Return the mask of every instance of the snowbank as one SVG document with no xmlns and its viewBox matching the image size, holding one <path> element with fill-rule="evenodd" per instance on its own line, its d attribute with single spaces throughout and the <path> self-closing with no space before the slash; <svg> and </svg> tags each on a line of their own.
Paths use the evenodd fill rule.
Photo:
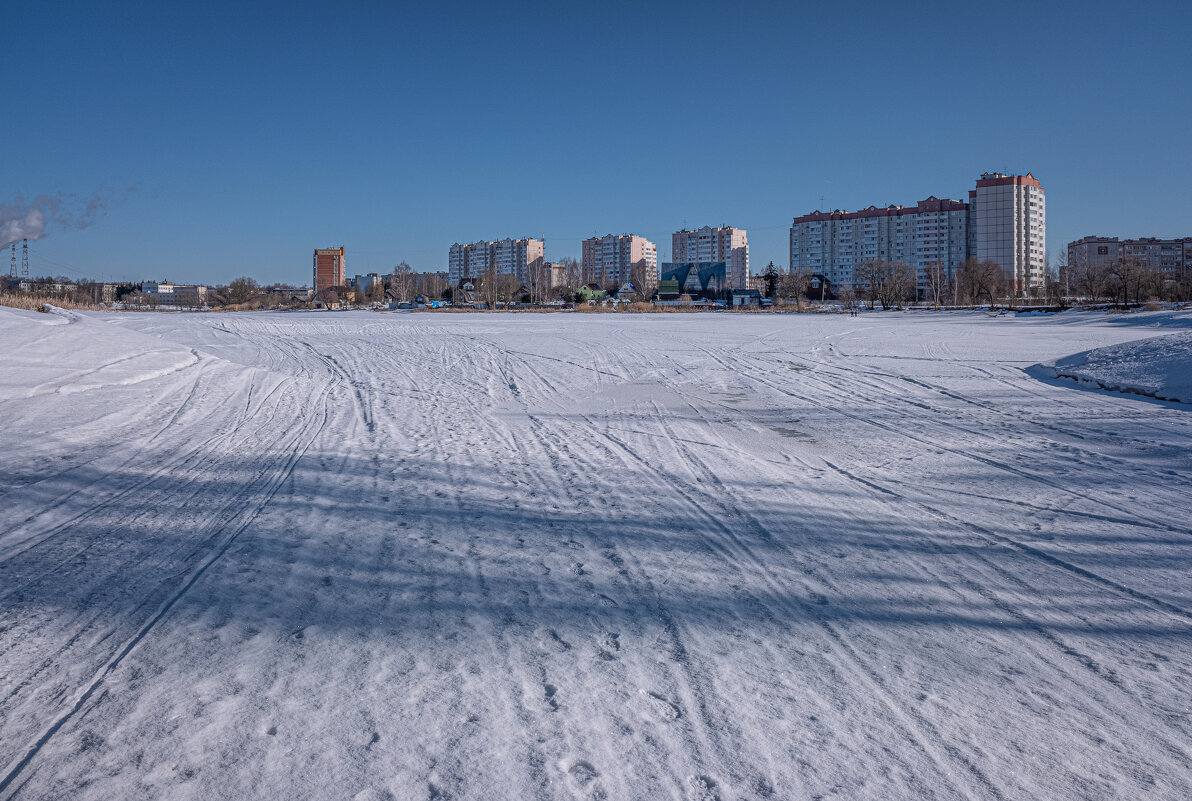
<svg viewBox="0 0 1192 801">
<path fill-rule="evenodd" d="M 1142 395 L 1162 400 L 1192 403 L 1192 333 L 1182 332 L 1092 349 L 1039 365 L 1043 373 L 1051 377 L 1072 379 L 1084 385 L 1111 391 Z"/>
<path fill-rule="evenodd" d="M 3 372 L 0 376 L 0 401 L 16 398 L 87 392 L 110 386 L 126 386 L 141 383 L 192 367 L 200 361 L 198 351 L 115 325 L 112 318 L 99 318 L 45 304 L 42 313 L 8 308 L 0 309 L 0 338 L 7 350 Z"/>
</svg>

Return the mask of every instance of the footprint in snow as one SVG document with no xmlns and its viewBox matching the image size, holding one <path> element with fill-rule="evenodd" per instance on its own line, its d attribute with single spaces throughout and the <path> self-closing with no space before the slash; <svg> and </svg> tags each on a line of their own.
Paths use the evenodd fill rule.
<svg viewBox="0 0 1192 801">
<path fill-rule="evenodd" d="M 543 685 L 544 689 L 544 699 L 552 711 L 556 711 L 559 706 L 557 699 L 556 700 L 557 689 L 554 685 L 547 683 Z"/>
<path fill-rule="evenodd" d="M 664 721 L 673 721 L 681 718 L 681 712 L 679 706 L 659 694 L 641 689 L 640 693 L 645 700 L 648 707 L 653 714 Z"/>
<path fill-rule="evenodd" d="M 551 629 L 545 629 L 538 632 L 539 641 L 544 649 L 558 653 L 560 653 L 570 650 L 571 646 L 567 641 L 563 640 L 555 630 Z"/>
<path fill-rule="evenodd" d="M 577 791 L 582 797 L 592 799 L 607 799 L 606 794 L 598 781 L 600 774 L 590 763 L 581 760 L 574 763 L 566 769 L 569 782 L 573 790 Z"/>
</svg>

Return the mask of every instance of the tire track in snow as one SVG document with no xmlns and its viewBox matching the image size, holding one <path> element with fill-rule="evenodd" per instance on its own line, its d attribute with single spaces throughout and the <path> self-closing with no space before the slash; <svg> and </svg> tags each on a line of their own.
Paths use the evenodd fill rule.
<svg viewBox="0 0 1192 801">
<path fill-rule="evenodd" d="M 748 565 L 754 578 L 767 588 L 767 601 L 790 614 L 814 621 L 828 636 L 837 652 L 856 668 L 856 675 L 887 706 L 908 736 L 934 765 L 941 779 L 950 782 L 953 773 L 945 767 L 949 761 L 958 763 L 973 779 L 980 790 L 994 798 L 1004 798 L 1001 791 L 978 766 L 947 741 L 922 714 L 899 703 L 872 664 L 850 645 L 837 627 L 817 614 L 813 603 L 793 603 L 785 599 L 783 590 L 776 583 L 765 561 L 759 557 L 715 514 L 694 498 L 688 498 L 691 504 L 720 535 L 716 546 L 725 558 L 740 567 Z M 676 442 L 676 449 L 681 452 L 687 464 L 723 496 L 728 490 L 702 460 L 680 442 Z M 745 519 L 755 531 L 765 531 L 764 527 L 738 505 L 718 504 L 723 515 Z M 640 461 L 641 466 L 672 485 L 676 492 L 684 492 L 683 486 L 654 470 L 648 462 Z M 610 434 L 609 439 L 632 455 L 633 449 Z M 969 798 L 974 797 L 961 787 L 953 784 L 953 789 Z M 716 494 L 710 493 L 706 497 L 715 504 Z"/>
<path fill-rule="evenodd" d="M 249 491 L 258 484 L 254 481 L 242 494 L 245 506 L 234 516 L 241 519 L 233 531 L 188 574 L 178 588 L 77 694 L 74 703 L 58 716 L 6 771 L 0 781 L 0 799 L 10 799 L 20 788 L 12 788 L 12 794 L 7 793 L 8 789 L 56 733 L 80 711 L 104 681 L 186 594 L 194 585 L 227 551 L 236 540 L 262 513 L 278 489 L 289 477 L 298 461 L 324 429 L 328 418 L 327 399 L 325 394 L 321 399 L 322 417 L 313 433 L 306 437 L 296 436 L 288 456 L 260 490 L 256 500 Z"/>
</svg>

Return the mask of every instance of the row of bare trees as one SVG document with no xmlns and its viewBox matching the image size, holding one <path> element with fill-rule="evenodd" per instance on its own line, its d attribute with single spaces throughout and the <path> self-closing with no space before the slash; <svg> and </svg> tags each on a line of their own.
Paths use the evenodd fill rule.
<svg viewBox="0 0 1192 801">
<path fill-rule="evenodd" d="M 952 304 L 964 305 L 985 304 L 993 305 L 1013 295 L 1015 290 L 1013 283 L 996 262 L 970 259 L 953 272 L 940 262 L 925 267 L 921 276 L 906 262 L 892 262 L 879 259 L 865 259 L 858 267 L 854 276 L 857 295 L 873 310 L 879 303 L 884 309 L 899 308 L 908 303 L 925 302 L 937 307 Z"/>
<path fill-rule="evenodd" d="M 1065 254 L 1061 254 L 1056 282 L 1064 297 L 1092 303 L 1108 302 L 1123 306 L 1151 301 L 1192 301 L 1192 272 L 1185 270 L 1175 273 L 1164 273 L 1153 269 L 1144 261 L 1127 258 L 1099 262 L 1081 261 L 1069 263 Z"/>
</svg>

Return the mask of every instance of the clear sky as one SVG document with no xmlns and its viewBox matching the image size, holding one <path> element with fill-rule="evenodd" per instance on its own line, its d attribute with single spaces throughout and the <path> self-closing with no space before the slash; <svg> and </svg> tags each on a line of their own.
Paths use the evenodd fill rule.
<svg viewBox="0 0 1192 801">
<path fill-rule="evenodd" d="M 1085 234 L 1192 236 L 1192 11 L 1185 3 L 707 3 L 701 2 L 401 3 L 62 3 L 46 0 L 5 5 L 0 60 L 6 102 L 0 126 L 0 204 L 58 195 L 77 224 L 89 218 L 81 207 L 98 194 L 107 210 L 82 229 L 50 219 L 45 237 L 31 245 L 32 272 L 219 283 L 245 273 L 264 281 L 309 282 L 312 248 L 346 244 L 349 274 L 387 270 L 402 258 L 419 270 L 445 269 L 450 243 L 528 235 L 545 236 L 547 259 L 580 255 L 580 240 L 594 234 L 637 232 L 657 242 L 661 261 L 670 258 L 670 233 L 685 226 L 729 224 L 748 229 L 754 273 L 771 260 L 786 267 L 790 218 L 813 210 L 915 202 L 931 194 L 964 199 L 981 171 L 1034 172 L 1047 189 L 1049 251 Z"/>
</svg>

